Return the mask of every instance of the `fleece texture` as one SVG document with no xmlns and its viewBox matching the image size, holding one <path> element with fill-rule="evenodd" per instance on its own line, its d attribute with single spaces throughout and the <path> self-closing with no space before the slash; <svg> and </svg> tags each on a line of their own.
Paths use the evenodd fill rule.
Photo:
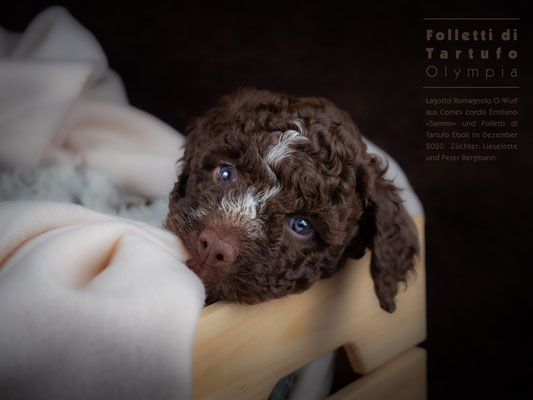
<svg viewBox="0 0 533 400">
<path fill-rule="evenodd" d="M 192 397 L 192 352 L 198 316 L 204 301 L 204 289 L 200 281 L 183 263 L 186 255 L 178 238 L 159 227 L 166 212 L 166 199 L 176 177 L 175 162 L 180 156 L 182 136 L 159 120 L 128 105 L 121 81 L 108 67 L 104 53 L 92 35 L 60 7 L 43 11 L 21 35 L 0 30 L 0 167 L 0 350 L 0 398 L 65 399 L 129 398 L 186 399 Z"/>
</svg>

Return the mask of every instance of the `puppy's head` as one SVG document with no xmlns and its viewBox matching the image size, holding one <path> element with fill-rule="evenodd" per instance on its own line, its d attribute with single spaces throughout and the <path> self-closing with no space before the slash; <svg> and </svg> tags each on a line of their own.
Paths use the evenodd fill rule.
<svg viewBox="0 0 533 400">
<path fill-rule="evenodd" d="M 377 158 L 368 154 L 356 127 L 347 114 L 323 98 L 297 98 L 265 91 L 246 89 L 223 98 L 218 105 L 196 120 L 189 129 L 180 175 L 170 196 L 170 211 L 166 221 L 166 227 L 181 237 L 190 254 L 188 265 L 204 282 L 209 302 L 221 299 L 250 304 L 302 291 L 321 278 L 328 277 L 343 266 L 346 257 L 361 258 L 366 248 L 372 249 L 371 272 L 381 307 L 390 312 L 394 311 L 398 282 L 405 281 L 418 249 L 415 227 L 405 210 L 394 186 L 383 178 L 385 169 Z"/>
</svg>

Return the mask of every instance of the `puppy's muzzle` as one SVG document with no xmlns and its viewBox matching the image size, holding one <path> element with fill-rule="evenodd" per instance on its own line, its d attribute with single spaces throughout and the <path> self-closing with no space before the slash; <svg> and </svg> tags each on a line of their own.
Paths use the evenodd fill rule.
<svg viewBox="0 0 533 400">
<path fill-rule="evenodd" d="M 222 239 L 217 232 L 211 229 L 207 228 L 200 233 L 198 239 L 198 253 L 201 259 L 201 264 L 213 267 L 222 267 L 230 265 L 233 263 L 237 255 L 237 249 L 230 243 Z"/>
</svg>

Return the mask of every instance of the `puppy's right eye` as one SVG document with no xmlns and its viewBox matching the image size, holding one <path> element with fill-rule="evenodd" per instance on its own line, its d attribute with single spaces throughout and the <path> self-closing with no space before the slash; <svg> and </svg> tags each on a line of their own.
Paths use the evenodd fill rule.
<svg viewBox="0 0 533 400">
<path fill-rule="evenodd" d="M 215 176 L 216 180 L 223 182 L 233 182 L 237 176 L 233 167 L 228 165 L 223 165 L 216 168 L 215 172 Z"/>
<path fill-rule="evenodd" d="M 307 220 L 301 217 L 296 216 L 298 217 L 292 217 L 289 221 L 289 225 L 292 231 L 296 233 L 296 234 L 304 237 L 308 237 L 313 233 L 313 229 L 310 222 Z"/>
</svg>

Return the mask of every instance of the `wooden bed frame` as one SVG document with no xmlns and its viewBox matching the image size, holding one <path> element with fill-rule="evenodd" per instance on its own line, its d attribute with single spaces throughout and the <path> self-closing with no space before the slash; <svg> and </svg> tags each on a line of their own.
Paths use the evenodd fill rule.
<svg viewBox="0 0 533 400">
<path fill-rule="evenodd" d="M 416 346 L 426 338 L 425 268 L 424 259 L 424 219 L 420 215 L 413 218 L 418 229 L 422 250 L 416 264 L 416 277 L 410 280 L 406 291 L 402 286 L 397 299 L 397 310 L 391 315 L 380 308 L 374 292 L 369 270 L 369 252 L 360 260 L 350 260 L 344 269 L 329 279 L 320 281 L 306 292 L 254 306 L 240 306 L 219 302 L 203 309 L 199 321 L 193 357 L 194 399 L 266 399 L 279 379 L 331 350 L 344 346 L 354 371 L 363 376 L 334 394 L 328 399 L 399 399 L 414 400 L 426 398 L 426 351 Z"/>
</svg>

